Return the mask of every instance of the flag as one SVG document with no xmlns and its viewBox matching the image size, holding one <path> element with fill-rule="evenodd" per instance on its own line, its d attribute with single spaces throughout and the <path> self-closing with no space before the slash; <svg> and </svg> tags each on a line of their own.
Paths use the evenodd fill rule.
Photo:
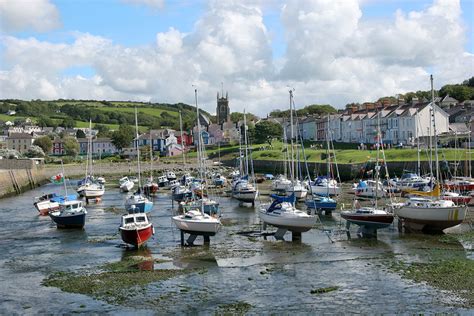
<svg viewBox="0 0 474 316">
<path fill-rule="evenodd" d="M 62 173 L 56 175 L 51 177 L 50 180 L 52 183 L 56 184 L 60 184 L 64 182 L 64 177 Z"/>
</svg>

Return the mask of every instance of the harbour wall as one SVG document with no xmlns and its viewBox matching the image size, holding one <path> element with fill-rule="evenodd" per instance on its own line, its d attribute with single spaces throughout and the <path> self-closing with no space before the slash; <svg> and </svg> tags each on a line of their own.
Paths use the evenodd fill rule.
<svg viewBox="0 0 474 316">
<path fill-rule="evenodd" d="M 355 179 L 364 178 L 367 176 L 366 172 L 374 169 L 375 162 L 369 163 L 338 164 L 337 168 L 342 181 L 350 181 Z M 270 173 L 274 174 L 283 173 L 283 161 L 259 160 L 254 160 L 253 163 L 254 169 L 256 173 Z M 386 165 L 390 177 L 396 176 L 400 177 L 404 172 L 408 171 L 415 172 L 418 167 L 416 161 L 411 161 L 409 162 L 387 162 Z M 306 175 L 308 170 L 312 178 L 319 175 L 324 175 L 328 174 L 327 169 L 327 163 L 322 163 L 308 162 L 305 166 L 304 162 L 299 165 L 303 175 Z M 468 164 L 463 161 L 458 163 L 456 175 L 461 176 L 468 174 L 465 170 L 468 170 Z M 446 164 L 441 164 L 441 171 L 444 175 L 449 171 L 454 176 L 454 162 L 449 162 Z M 423 174 L 427 174 L 429 171 L 429 162 L 425 161 L 419 164 Z M 227 166 L 235 166 L 235 160 L 230 160 L 222 162 Z M 385 175 L 385 166 L 382 164 L 381 173 L 383 179 Z M 337 173 L 335 164 L 331 165 L 333 175 Z"/>
</svg>

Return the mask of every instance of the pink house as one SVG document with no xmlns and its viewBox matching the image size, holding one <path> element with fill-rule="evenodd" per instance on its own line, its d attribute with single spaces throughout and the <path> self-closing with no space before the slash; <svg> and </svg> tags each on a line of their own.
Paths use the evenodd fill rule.
<svg viewBox="0 0 474 316">
<path fill-rule="evenodd" d="M 182 155 L 183 151 L 183 149 L 181 145 L 180 144 L 172 143 L 166 147 L 166 155 L 170 157 Z"/>
</svg>

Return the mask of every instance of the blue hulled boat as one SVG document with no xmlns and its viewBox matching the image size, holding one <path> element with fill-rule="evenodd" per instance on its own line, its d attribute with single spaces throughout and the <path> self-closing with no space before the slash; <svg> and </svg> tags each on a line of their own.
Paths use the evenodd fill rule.
<svg viewBox="0 0 474 316">
<path fill-rule="evenodd" d="M 329 212 L 335 210 L 337 206 L 337 202 L 333 199 L 328 197 L 322 196 L 314 196 L 311 198 L 306 200 L 305 202 L 306 206 L 310 209 L 315 209 L 319 211 L 325 211 Z"/>
<path fill-rule="evenodd" d="M 132 195 L 128 196 L 126 201 L 125 204 L 126 211 L 129 213 L 148 213 L 152 211 L 153 207 L 153 202 L 152 202 L 138 191 Z"/>
<path fill-rule="evenodd" d="M 81 201 L 77 200 L 68 200 L 61 203 L 59 210 L 55 211 L 49 213 L 50 218 L 55 222 L 58 228 L 82 228 L 85 224 L 85 220 L 87 212 Z"/>
</svg>

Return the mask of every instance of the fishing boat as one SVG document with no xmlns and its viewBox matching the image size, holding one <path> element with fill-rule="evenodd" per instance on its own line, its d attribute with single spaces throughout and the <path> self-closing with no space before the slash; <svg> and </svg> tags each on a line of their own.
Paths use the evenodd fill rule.
<svg viewBox="0 0 474 316">
<path fill-rule="evenodd" d="M 366 185 L 366 188 L 370 188 L 370 190 L 362 191 L 363 188 L 359 188 L 359 192 L 358 196 L 367 196 L 373 200 L 374 206 L 372 207 L 360 207 L 359 201 L 355 200 L 353 209 L 341 212 L 341 217 L 347 221 L 347 229 L 349 229 L 351 223 L 359 226 L 359 232 L 366 236 L 376 236 L 378 228 L 379 229 L 387 227 L 393 222 L 394 214 L 378 207 L 378 202 L 379 194 L 382 194 L 382 198 L 386 196 L 386 192 L 382 189 L 382 184 L 380 181 L 380 167 L 379 165 L 380 157 L 379 157 L 381 150 L 384 157 L 382 135 L 380 129 L 380 114 L 379 112 L 377 122 L 377 134 L 376 139 L 377 155 L 374 180 L 370 180 L 371 186 Z M 386 168 L 385 172 L 388 176 L 388 171 Z"/>
<path fill-rule="evenodd" d="M 165 175 L 161 176 L 160 175 L 157 179 L 158 186 L 161 187 L 165 187 L 169 181 Z"/>
<path fill-rule="evenodd" d="M 124 192 L 128 192 L 132 190 L 134 186 L 134 182 L 132 181 L 127 177 L 122 177 L 119 181 L 119 186 L 121 191 Z"/>
<path fill-rule="evenodd" d="M 314 215 L 310 215 L 306 212 L 299 210 L 294 206 L 295 200 L 295 196 L 284 197 L 272 194 L 271 197 L 275 200 L 270 204 L 262 204 L 259 213 L 259 218 L 265 223 L 275 227 L 291 231 L 292 232 L 305 232 L 310 230 L 316 223 L 316 219 Z"/>
<path fill-rule="evenodd" d="M 404 173 L 401 177 L 400 179 L 396 178 L 392 179 L 389 180 L 390 185 L 398 189 L 403 191 L 417 189 L 422 189 L 428 186 L 429 186 L 430 180 L 431 179 L 422 177 L 415 173 Z"/>
<path fill-rule="evenodd" d="M 170 171 L 167 171 L 166 173 L 166 177 L 168 181 L 176 180 L 177 178 L 174 172 Z"/>
<path fill-rule="evenodd" d="M 205 240 L 210 236 L 214 236 L 219 231 L 221 224 L 219 216 L 215 215 L 211 216 L 204 212 L 204 203 L 201 202 L 201 208 L 192 209 L 180 215 L 173 216 L 172 220 L 176 227 L 184 233 L 187 233 L 191 235 L 187 242 L 192 244 L 197 235 L 205 236 Z M 203 155 L 204 147 L 201 130 L 199 110 L 197 99 L 197 89 L 195 89 L 196 110 L 198 139 L 197 144 L 197 158 L 199 174 L 201 180 L 205 174 L 205 165 L 203 161 Z M 204 187 L 202 187 L 201 196 L 203 199 L 204 195 Z"/>
<path fill-rule="evenodd" d="M 441 199 L 441 191 L 439 186 L 440 180 L 438 150 L 438 146 L 434 146 L 435 159 L 434 159 L 436 174 L 436 185 L 432 184 L 432 190 L 420 197 L 413 197 L 399 207 L 394 209 L 395 214 L 399 217 L 399 229 L 405 228 L 407 230 L 435 233 L 440 233 L 445 229 L 459 224 L 464 220 L 467 212 L 467 206 L 458 206 L 453 201 Z M 429 105 L 432 115 L 430 121 L 430 130 L 433 130 L 434 144 L 437 144 L 436 119 L 435 121 L 437 107 L 434 101 L 433 76 L 430 76 L 431 86 L 431 92 L 432 100 Z M 433 168 L 431 164 L 430 168 L 431 172 L 431 177 L 433 177 Z"/>
<path fill-rule="evenodd" d="M 60 204 L 59 210 L 53 211 L 49 213 L 50 218 L 55 222 L 58 228 L 84 228 L 87 211 L 83 205 L 82 201 L 74 200 L 66 200 L 61 203 Z"/>
<path fill-rule="evenodd" d="M 132 213 L 143 212 L 147 213 L 152 211 L 153 207 L 153 202 L 149 200 L 146 196 L 142 194 L 141 180 L 140 157 L 140 151 L 138 145 L 139 134 L 138 129 L 137 109 L 135 107 L 135 124 L 136 132 L 135 143 L 137 155 L 137 173 L 138 177 L 137 178 L 138 188 L 136 192 L 131 195 L 129 195 L 125 201 L 125 208 L 127 212 Z"/>
<path fill-rule="evenodd" d="M 193 194 L 192 190 L 187 187 L 187 186 L 180 185 L 173 188 L 172 189 L 172 199 L 175 201 L 180 202 L 191 198 Z"/>
<path fill-rule="evenodd" d="M 35 207 L 38 211 L 40 215 L 46 216 L 51 211 L 59 209 L 59 202 L 53 199 L 55 199 L 61 196 L 55 193 L 48 193 L 34 198 L 34 203 L 33 203 Z"/>
<path fill-rule="evenodd" d="M 119 229 L 121 236 L 122 240 L 126 243 L 131 245 L 137 248 L 144 246 L 154 233 L 154 229 L 153 225 L 149 220 L 146 214 L 140 213 L 133 213 L 131 214 L 126 214 L 121 217 L 121 223 Z"/>
</svg>

